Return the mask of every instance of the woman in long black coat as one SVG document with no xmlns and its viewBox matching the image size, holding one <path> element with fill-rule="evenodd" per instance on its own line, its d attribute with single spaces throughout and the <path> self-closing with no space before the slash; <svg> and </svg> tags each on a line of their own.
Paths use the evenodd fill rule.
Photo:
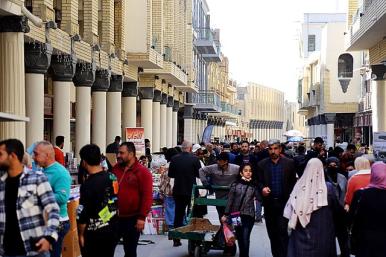
<svg viewBox="0 0 386 257">
<path fill-rule="evenodd" d="M 295 186 L 288 201 L 284 212 L 284 216 L 289 219 L 289 226 L 291 229 L 291 234 L 289 240 L 288 253 L 287 257 L 336 257 L 337 255 L 335 239 L 337 226 L 342 223 L 344 212 L 343 208 L 339 203 L 332 185 L 325 181 L 323 166 L 322 162 L 318 158 L 314 158 L 309 161 L 303 174 Z"/>
<path fill-rule="evenodd" d="M 356 257 L 386 257 L 386 165 L 382 162 L 377 162 L 371 166 L 371 172 L 370 185 L 365 189 L 359 190 L 355 193 L 350 210 L 350 217 L 353 224 L 352 231 L 353 242 L 356 242 L 352 250 L 355 250 Z"/>
</svg>

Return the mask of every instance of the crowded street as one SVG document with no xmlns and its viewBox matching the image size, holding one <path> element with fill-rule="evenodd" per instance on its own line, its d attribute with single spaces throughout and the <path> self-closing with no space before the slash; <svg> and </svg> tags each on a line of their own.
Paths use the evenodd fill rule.
<svg viewBox="0 0 386 257">
<path fill-rule="evenodd" d="M 386 257 L 386 0 L 237 0 L 0 0 L 0 257 L 304 257 Z"/>
</svg>

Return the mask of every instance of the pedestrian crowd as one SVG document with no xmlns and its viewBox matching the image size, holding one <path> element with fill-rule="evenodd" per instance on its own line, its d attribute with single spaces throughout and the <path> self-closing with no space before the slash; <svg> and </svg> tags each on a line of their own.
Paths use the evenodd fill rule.
<svg viewBox="0 0 386 257">
<path fill-rule="evenodd" d="M 120 137 L 116 137 L 114 142 L 108 146 L 106 153 L 114 155 L 118 163 L 112 166 L 103 156 L 99 147 L 93 144 L 85 145 L 80 151 L 79 181 L 81 182 L 79 206 L 77 210 L 78 236 L 82 257 L 113 257 L 117 244 L 122 241 L 125 257 L 137 257 L 137 245 L 153 200 L 153 180 L 149 167 L 156 168 L 160 173 L 160 192 L 164 201 L 166 224 L 169 230 L 184 226 L 189 215 L 202 218 L 207 212 L 206 206 L 191 206 L 192 189 L 194 185 L 204 185 L 206 190 L 198 190 L 196 197 L 205 197 L 214 193 L 215 198 L 228 201 L 226 206 L 217 206 L 218 218 L 222 224 L 231 224 L 237 221 L 234 229 L 241 257 L 249 256 L 251 234 L 255 223 L 265 223 L 273 257 L 335 257 L 339 246 L 341 257 L 348 257 L 352 254 L 358 257 L 386 257 L 386 164 L 376 161 L 369 155 L 350 144 L 344 149 L 337 147 L 325 150 L 323 138 L 316 137 L 309 151 L 301 143 L 295 147 L 275 140 L 234 143 L 230 144 L 208 143 L 195 144 L 185 141 L 173 148 L 161 149 L 166 160 L 160 161 L 152 158 L 150 151 L 150 141 L 146 141 L 146 154 L 137 159 L 135 145 L 131 142 L 120 143 Z M 70 196 L 71 176 L 64 166 L 63 148 L 64 138 L 57 136 L 55 146 L 46 141 L 37 142 L 26 150 L 18 139 L 8 139 L 0 142 L 0 256 L 14 257 L 29 256 L 41 257 L 61 256 L 64 238 L 70 229 L 69 214 L 66 206 Z M 236 245 L 225 245 L 224 255 L 235 255 Z M 180 239 L 173 239 L 173 247 L 181 246 Z M 215 186 L 228 186 L 230 192 L 221 190 Z M 32 155 L 33 165 L 28 159 L 26 151 Z"/>
</svg>

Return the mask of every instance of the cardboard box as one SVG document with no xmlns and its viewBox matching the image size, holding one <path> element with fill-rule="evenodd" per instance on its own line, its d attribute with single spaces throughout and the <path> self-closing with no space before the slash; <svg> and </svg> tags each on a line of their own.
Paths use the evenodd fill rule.
<svg viewBox="0 0 386 257">
<path fill-rule="evenodd" d="M 75 230 L 70 230 L 65 237 L 63 243 L 62 257 L 77 257 L 81 256 L 79 244 L 78 235 L 77 229 Z"/>
<path fill-rule="evenodd" d="M 64 239 L 63 244 L 62 257 L 77 257 L 81 256 L 78 237 L 77 225 L 76 216 L 77 218 L 77 213 L 76 211 L 79 204 L 79 199 L 76 199 L 69 202 L 68 202 L 67 206 L 70 224 L 70 229 Z"/>
</svg>

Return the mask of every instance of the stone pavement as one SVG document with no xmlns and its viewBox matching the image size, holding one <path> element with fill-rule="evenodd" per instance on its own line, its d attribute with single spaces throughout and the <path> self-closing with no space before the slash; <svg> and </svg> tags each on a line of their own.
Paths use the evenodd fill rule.
<svg viewBox="0 0 386 257">
<path fill-rule="evenodd" d="M 156 244 L 143 245 L 139 245 L 137 251 L 139 257 L 188 257 L 187 240 L 182 240 L 182 246 L 178 247 L 172 247 L 172 241 L 168 240 L 167 236 L 159 235 L 143 235 L 140 239 L 151 240 Z M 253 257 L 272 257 L 270 250 L 270 245 L 268 237 L 266 231 L 265 224 L 255 224 L 255 225 L 252 231 L 251 239 L 250 256 Z M 219 224 L 216 209 L 210 206 L 209 211 L 207 216 L 213 224 Z M 115 257 L 123 257 L 124 253 L 122 245 L 118 245 L 116 250 Z M 207 256 L 222 256 L 222 251 L 209 251 Z"/>
</svg>

